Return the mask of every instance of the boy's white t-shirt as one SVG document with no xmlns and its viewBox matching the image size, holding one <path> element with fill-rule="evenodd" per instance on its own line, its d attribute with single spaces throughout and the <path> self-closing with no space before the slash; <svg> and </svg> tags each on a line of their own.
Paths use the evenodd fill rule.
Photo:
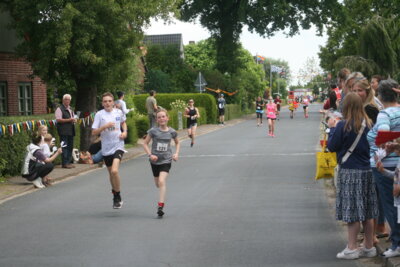
<svg viewBox="0 0 400 267">
<path fill-rule="evenodd" d="M 113 108 L 113 110 L 108 113 L 105 109 L 101 110 L 96 113 L 92 127 L 92 129 L 97 129 L 110 122 L 114 122 L 115 126 L 112 128 L 108 128 L 101 132 L 102 155 L 105 156 L 113 155 L 117 150 L 124 150 L 124 140 L 120 139 L 121 131 L 121 124 L 126 121 L 126 117 L 121 110 Z"/>
</svg>

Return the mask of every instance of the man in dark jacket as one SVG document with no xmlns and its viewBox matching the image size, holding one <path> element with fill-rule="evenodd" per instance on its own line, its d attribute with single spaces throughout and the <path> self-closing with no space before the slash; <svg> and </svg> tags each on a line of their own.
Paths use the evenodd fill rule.
<svg viewBox="0 0 400 267">
<path fill-rule="evenodd" d="M 71 95 L 65 94 L 62 100 L 62 105 L 56 109 L 55 114 L 56 119 L 57 123 L 57 130 L 60 137 L 60 141 L 63 142 L 62 155 L 62 168 L 74 168 L 75 166 L 71 164 L 72 160 L 73 141 L 75 134 L 75 128 L 74 124 L 76 123 L 75 115 L 70 106 L 71 99 Z"/>
</svg>

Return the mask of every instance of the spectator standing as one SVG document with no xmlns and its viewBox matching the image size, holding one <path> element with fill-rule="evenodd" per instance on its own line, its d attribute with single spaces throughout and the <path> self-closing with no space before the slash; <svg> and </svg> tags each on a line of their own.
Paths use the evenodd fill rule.
<svg viewBox="0 0 400 267">
<path fill-rule="evenodd" d="M 337 159 L 340 168 L 338 174 L 336 200 L 336 219 L 347 223 L 348 229 L 348 243 L 345 249 L 337 254 L 337 258 L 344 259 L 356 259 L 360 257 L 373 257 L 377 255 L 376 249 L 373 245 L 374 229 L 374 224 L 373 219 L 378 216 L 378 207 L 375 186 L 369 161 L 369 145 L 367 139 L 367 134 L 372 124 L 365 112 L 361 98 L 356 93 L 348 93 L 343 103 L 343 116 L 344 120 L 338 121 L 331 119 L 328 120 L 328 126 L 331 127 L 328 142 L 328 149 L 333 152 L 337 152 Z M 360 231 L 360 221 L 363 225 L 365 234 L 363 246 L 359 248 L 357 242 L 357 236 Z"/>
<path fill-rule="evenodd" d="M 65 147 L 62 148 L 63 151 L 62 156 L 62 168 L 74 168 L 75 166 L 71 164 L 72 160 L 73 141 L 75 134 L 75 125 L 76 121 L 74 113 L 70 105 L 71 101 L 71 94 L 65 94 L 62 100 L 62 104 L 57 108 L 55 112 L 55 116 L 57 123 L 57 129 L 61 142 L 63 142 Z"/>
<path fill-rule="evenodd" d="M 375 95 L 374 91 L 369 84 L 367 78 L 363 77 L 361 78 L 357 78 L 354 83 L 352 87 L 351 91 L 359 95 L 362 99 L 365 111 L 368 117 L 372 120 L 373 124 L 375 124 L 379 111 L 377 104 L 375 102 Z"/>
<path fill-rule="evenodd" d="M 337 95 L 335 91 L 331 90 L 329 93 L 328 97 L 329 97 L 325 102 L 323 108 L 325 110 L 329 110 L 336 111 L 338 110 L 337 105 Z"/>
<path fill-rule="evenodd" d="M 111 184 L 113 197 L 113 209 L 120 209 L 123 203 L 120 192 L 120 185 L 119 166 L 125 151 L 124 148 L 124 140 L 127 136 L 127 131 L 126 118 L 122 111 L 119 109 L 114 108 L 114 99 L 111 93 L 108 92 L 103 94 L 102 98 L 103 110 L 97 112 L 92 127 L 92 135 L 97 137 L 100 133 L 101 139 L 101 149 L 104 161 L 105 164 L 109 173 L 109 179 Z"/>
<path fill-rule="evenodd" d="M 379 75 L 373 75 L 371 79 L 371 88 L 374 90 L 375 94 L 375 101 L 380 111 L 381 110 L 384 108 L 382 103 L 381 102 L 378 98 L 378 90 L 379 82 L 384 79 Z"/>
<path fill-rule="evenodd" d="M 220 94 L 220 96 L 217 101 L 218 108 L 219 114 L 219 121 L 220 125 L 224 125 L 224 118 L 225 108 L 226 102 L 224 98 L 224 94 Z"/>
<path fill-rule="evenodd" d="M 364 75 L 360 72 L 354 72 L 350 74 L 347 77 L 346 81 L 344 82 L 344 86 L 342 90 L 341 101 L 340 99 L 339 107 L 339 111 L 342 111 L 343 101 L 347 93 L 351 92 L 353 84 L 357 78 L 358 79 L 364 78 Z"/>
<path fill-rule="evenodd" d="M 125 94 L 124 92 L 119 91 L 118 93 L 117 91 L 118 100 L 115 101 L 115 104 L 117 108 L 121 109 L 125 116 L 131 111 L 134 109 L 128 109 L 124 100 Z"/>
<path fill-rule="evenodd" d="M 378 92 L 379 98 L 384 106 L 384 109 L 379 112 L 376 123 L 368 134 L 368 139 L 370 147 L 370 162 L 378 191 L 379 200 L 382 205 L 384 216 L 391 228 L 390 239 L 392 243 L 390 248 L 385 253 L 384 251 L 383 256 L 388 258 L 391 257 L 400 256 L 400 224 L 397 223 L 397 209 L 394 205 L 393 194 L 393 181 L 384 175 L 376 168 L 377 164 L 375 158 L 378 148 L 375 143 L 378 131 L 400 131 L 400 106 L 398 103 L 398 94 L 391 88 L 398 88 L 398 83 L 391 79 L 383 80 L 379 83 Z M 382 166 L 390 171 L 394 171 L 400 158 L 397 154 L 392 153 L 381 160 Z"/>
<path fill-rule="evenodd" d="M 150 128 L 153 128 L 155 125 L 156 127 L 156 113 L 158 109 L 157 102 L 155 98 L 156 94 L 156 91 L 152 90 L 149 93 L 149 95 L 146 100 L 146 107 L 149 120 L 150 124 Z"/>
</svg>

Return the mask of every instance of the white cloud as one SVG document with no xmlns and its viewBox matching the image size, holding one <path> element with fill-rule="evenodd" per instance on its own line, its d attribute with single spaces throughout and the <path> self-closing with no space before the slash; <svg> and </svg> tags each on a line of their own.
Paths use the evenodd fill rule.
<svg viewBox="0 0 400 267">
<path fill-rule="evenodd" d="M 281 59 L 287 61 L 289 64 L 293 78 L 292 84 L 297 84 L 296 76 L 298 75 L 299 69 L 303 67 L 308 58 L 314 57 L 319 62 L 317 53 L 319 52 L 319 47 L 325 44 L 327 37 L 325 36 L 320 37 L 316 35 L 316 30 L 313 28 L 309 30 L 301 30 L 299 34 L 289 38 L 286 38 L 284 34 L 279 32 L 274 36 L 270 38 L 262 38 L 257 34 L 248 32 L 245 28 L 240 38 L 244 48 L 248 50 L 254 55 L 258 54 L 266 57 L 267 58 Z M 199 41 L 208 38 L 210 35 L 208 31 L 199 24 L 187 23 L 175 20 L 173 24 L 165 24 L 161 21 L 153 21 L 148 29 L 144 30 L 146 34 L 163 34 L 182 33 L 184 45 L 188 44 L 191 41 Z"/>
</svg>

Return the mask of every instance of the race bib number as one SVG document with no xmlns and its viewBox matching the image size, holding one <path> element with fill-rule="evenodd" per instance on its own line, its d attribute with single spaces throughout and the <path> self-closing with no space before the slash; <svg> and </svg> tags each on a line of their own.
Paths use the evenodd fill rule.
<svg viewBox="0 0 400 267">
<path fill-rule="evenodd" d="M 167 151 L 168 147 L 168 144 L 166 143 L 157 143 L 157 151 L 163 152 Z"/>
<path fill-rule="evenodd" d="M 270 115 L 274 115 L 274 112 L 269 112 Z"/>
<path fill-rule="evenodd" d="M 260 110 L 262 108 L 259 106 L 257 106 L 257 110 Z"/>
</svg>

